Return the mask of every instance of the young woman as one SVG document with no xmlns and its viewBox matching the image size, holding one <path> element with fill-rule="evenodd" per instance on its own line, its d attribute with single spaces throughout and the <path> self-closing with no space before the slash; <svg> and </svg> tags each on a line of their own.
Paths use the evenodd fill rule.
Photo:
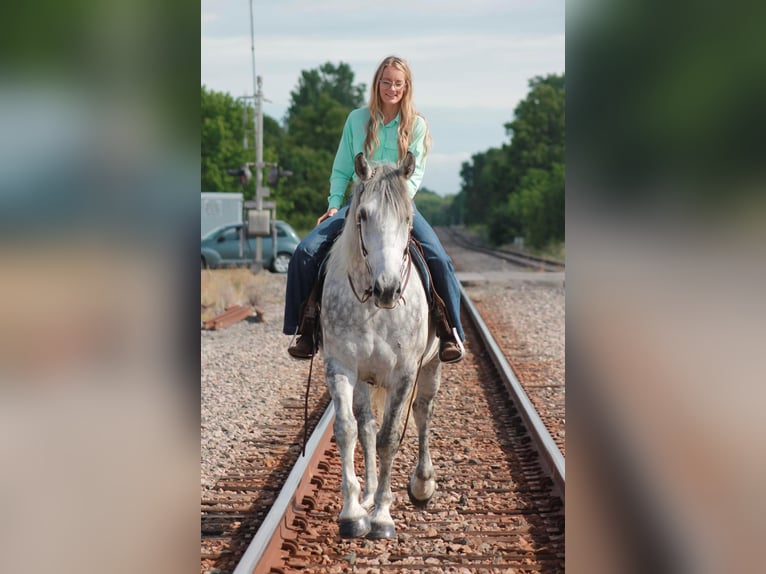
<svg viewBox="0 0 766 574">
<path fill-rule="evenodd" d="M 391 55 L 383 60 L 376 71 L 371 88 L 369 105 L 352 111 L 347 118 L 332 169 L 328 209 L 317 221 L 317 225 L 300 244 L 292 256 L 288 270 L 285 313 L 283 331 L 286 335 L 299 335 L 287 351 L 295 358 L 310 358 L 315 351 L 314 330 L 317 320 L 313 301 L 307 302 L 317 279 L 320 266 L 334 240 L 342 230 L 348 206 L 340 208 L 348 183 L 354 176 L 354 156 L 362 151 L 369 162 L 386 162 L 399 163 L 409 149 L 414 155 L 417 167 L 408 182 L 410 197 L 414 197 L 423 177 L 430 138 L 427 122 L 414 109 L 412 75 L 407 62 Z M 412 232 L 422 245 L 431 274 L 435 290 L 446 305 L 446 321 L 438 322 L 437 333 L 440 338 L 440 359 L 444 362 L 455 362 L 463 359 L 464 351 L 462 343 L 464 334 L 460 320 L 460 291 L 451 261 L 432 228 L 416 209 Z M 303 317 L 299 317 L 304 303 L 306 307 Z"/>
</svg>

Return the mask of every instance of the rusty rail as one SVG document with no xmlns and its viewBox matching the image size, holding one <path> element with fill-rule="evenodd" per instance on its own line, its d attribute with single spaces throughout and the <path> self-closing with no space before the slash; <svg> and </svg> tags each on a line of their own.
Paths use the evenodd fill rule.
<svg viewBox="0 0 766 574">
<path fill-rule="evenodd" d="M 218 330 L 226 328 L 235 323 L 240 321 L 253 314 L 255 310 L 251 305 L 233 305 L 220 314 L 203 322 L 204 329 L 211 330 Z"/>
<path fill-rule="evenodd" d="M 563 501 L 565 490 L 565 464 L 563 455 L 544 424 L 540 416 L 515 375 L 503 352 L 500 348 L 461 284 L 460 288 L 463 304 L 468 311 L 470 317 L 477 329 L 499 374 L 502 378 L 507 389 L 523 418 L 528 429 L 535 439 L 534 443 L 557 488 L 559 495 Z"/>
<path fill-rule="evenodd" d="M 303 508 L 305 494 L 311 487 L 311 482 L 318 465 L 326 450 L 331 447 L 332 432 L 331 423 L 334 418 L 334 409 L 332 403 L 330 403 L 306 445 L 306 454 L 300 458 L 289 475 L 281 492 L 232 574 L 252 574 L 261 560 L 268 562 L 279 552 L 284 541 L 295 538 L 296 534 L 292 526 L 296 512 Z"/>
</svg>

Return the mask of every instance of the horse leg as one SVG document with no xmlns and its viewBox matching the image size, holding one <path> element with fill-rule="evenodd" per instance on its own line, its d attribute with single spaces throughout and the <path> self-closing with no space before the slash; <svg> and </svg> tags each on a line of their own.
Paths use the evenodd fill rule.
<svg viewBox="0 0 766 574">
<path fill-rule="evenodd" d="M 430 454 L 429 445 L 430 425 L 433 409 L 433 401 L 439 387 L 441 366 L 440 361 L 436 360 L 422 367 L 418 383 L 417 394 L 413 404 L 413 416 L 418 432 L 418 461 L 408 484 L 408 494 L 411 501 L 416 507 L 426 507 L 436 489 L 435 475 Z"/>
<path fill-rule="evenodd" d="M 375 442 L 377 431 L 377 424 L 371 408 L 370 385 L 362 382 L 355 386 L 353 410 L 357 423 L 358 434 L 364 456 L 365 468 L 364 490 L 361 504 L 367 511 L 371 511 L 374 505 L 374 494 L 377 488 L 377 474 L 375 448 Z"/>
<path fill-rule="evenodd" d="M 354 389 L 354 376 L 335 368 L 329 363 L 326 367 L 326 378 L 335 409 L 334 432 L 342 463 L 342 484 L 343 506 L 339 515 L 339 535 L 343 538 L 364 537 L 370 531 L 370 522 L 368 512 L 359 504 L 360 485 L 354 469 L 354 453 L 357 437 L 357 428 L 352 406 Z"/>
<path fill-rule="evenodd" d="M 390 513 L 390 507 L 393 499 L 391 491 L 391 473 L 393 460 L 398 450 L 402 431 L 402 415 L 405 404 L 408 399 L 414 383 L 414 377 L 408 374 L 400 379 L 389 392 L 387 399 L 387 405 L 382 424 L 377 436 L 376 446 L 380 467 L 378 487 L 374 496 L 375 507 L 371 517 L 371 529 L 367 537 L 373 539 L 395 539 L 396 535 L 394 523 Z"/>
</svg>

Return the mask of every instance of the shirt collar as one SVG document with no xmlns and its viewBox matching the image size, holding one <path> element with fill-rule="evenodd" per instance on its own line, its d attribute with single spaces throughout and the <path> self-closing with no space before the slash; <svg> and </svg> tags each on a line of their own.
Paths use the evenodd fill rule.
<svg viewBox="0 0 766 574">
<path fill-rule="evenodd" d="M 383 117 L 382 113 L 378 112 L 378 117 L 382 125 L 386 126 L 391 125 L 389 126 L 397 125 L 400 121 L 400 112 L 397 112 L 396 116 L 388 123 L 390 124 L 383 124 Z"/>
</svg>

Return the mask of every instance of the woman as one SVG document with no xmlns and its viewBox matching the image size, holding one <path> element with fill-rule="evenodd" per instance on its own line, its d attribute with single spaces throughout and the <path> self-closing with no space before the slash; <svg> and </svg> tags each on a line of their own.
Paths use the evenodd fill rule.
<svg viewBox="0 0 766 574">
<path fill-rule="evenodd" d="M 353 157 L 361 151 L 370 162 L 386 162 L 399 163 L 409 149 L 416 158 L 415 172 L 407 181 L 410 197 L 414 197 L 423 177 L 430 137 L 426 120 L 414 109 L 411 71 L 404 60 L 391 56 L 383 60 L 376 71 L 371 88 L 369 106 L 353 110 L 347 118 L 332 169 L 328 209 L 317 221 L 317 225 L 300 244 L 294 253 L 289 263 L 283 332 L 288 335 L 300 334 L 287 351 L 295 358 L 311 358 L 315 350 L 314 334 L 317 320 L 312 292 L 322 262 L 334 240 L 342 230 L 348 206 L 340 208 L 348 183 L 355 176 Z M 437 333 L 440 338 L 440 359 L 444 362 L 455 362 L 461 360 L 464 354 L 463 342 L 464 334 L 460 320 L 460 291 L 451 261 L 431 227 L 416 208 L 412 234 L 422 245 L 437 294 L 443 299 L 446 307 L 446 321 L 437 321 Z M 305 304 L 305 309 L 299 325 L 299 309 Z"/>
</svg>

